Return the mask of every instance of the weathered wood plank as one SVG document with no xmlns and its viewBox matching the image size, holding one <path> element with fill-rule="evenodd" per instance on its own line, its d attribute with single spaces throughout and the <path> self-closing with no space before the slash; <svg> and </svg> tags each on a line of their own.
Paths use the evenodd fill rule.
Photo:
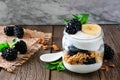
<svg viewBox="0 0 120 80">
<path fill-rule="evenodd" d="M 7 79 L 12 80 L 49 80 L 50 75 L 49 77 L 49 75 L 50 71 L 45 69 L 44 68 L 44 63 L 41 61 L 40 61 L 39 57 L 40 55 L 51 51 L 52 50 L 41 50 L 39 51 L 32 57 L 28 60 L 28 62 L 17 68 L 14 73 L 9 73 L 3 70 L 1 70 L 0 75 L 0 79 L 5 80 L 9 80 Z M 45 32 L 49 32 L 52 33 L 52 27 L 50 26 L 28 26 L 30 27 L 26 26 L 24 27 L 27 28 L 38 30 Z M 51 41 L 48 43 L 51 44 Z"/>
<path fill-rule="evenodd" d="M 53 79 L 60 80 L 100 80 L 99 75 L 97 71 L 89 74 L 79 74 L 68 71 L 61 72 L 55 71 L 51 71 L 51 80 L 55 80 Z M 62 38 L 64 26 L 54 26 L 53 32 L 54 30 L 53 35 L 53 41 L 56 42 L 57 46 L 58 44 L 61 49 L 62 47 Z"/>
<path fill-rule="evenodd" d="M 119 72 L 120 74 L 120 64 L 119 66 L 120 62 L 120 40 L 119 42 L 120 38 L 119 35 L 120 37 L 120 26 L 118 25 L 100 25 L 103 27 L 104 33 L 105 34 L 104 39 L 105 43 L 109 44 L 114 50 L 115 51 L 115 55 L 113 60 L 109 61 L 109 63 L 113 63 L 117 66 L 114 68 L 109 68 L 109 71 L 108 72 L 102 71 L 98 71 L 100 72 L 100 76 L 101 80 L 119 80 L 120 76 Z"/>
</svg>

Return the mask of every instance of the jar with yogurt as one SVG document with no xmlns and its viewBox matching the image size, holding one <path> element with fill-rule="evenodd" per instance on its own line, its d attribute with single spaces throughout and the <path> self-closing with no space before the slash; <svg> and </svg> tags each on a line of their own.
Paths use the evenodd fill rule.
<svg viewBox="0 0 120 80">
<path fill-rule="evenodd" d="M 101 27 L 99 25 L 95 24 L 85 24 L 81 26 L 83 27 L 82 28 L 81 30 L 76 32 L 75 34 L 70 34 L 65 31 L 67 30 L 64 30 L 64 33 L 62 41 L 62 45 L 64 50 L 63 59 L 63 63 L 66 68 L 67 69 L 73 72 L 80 73 L 88 73 L 98 70 L 102 66 L 104 51 L 104 46 L 103 35 L 103 31 Z"/>
</svg>

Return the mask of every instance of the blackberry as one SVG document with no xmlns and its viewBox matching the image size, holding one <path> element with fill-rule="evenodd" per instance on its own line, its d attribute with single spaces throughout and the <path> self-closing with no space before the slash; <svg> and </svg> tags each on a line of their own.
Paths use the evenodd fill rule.
<svg viewBox="0 0 120 80">
<path fill-rule="evenodd" d="M 75 51 L 69 50 L 68 53 L 71 57 L 72 56 L 78 53 L 78 51 Z"/>
<path fill-rule="evenodd" d="M 75 54 L 79 52 L 84 53 L 90 55 L 90 52 L 87 50 L 85 50 L 79 49 L 72 45 L 73 46 L 69 46 L 68 48 L 70 52 L 70 53 L 73 52 L 75 53 L 71 53 L 74 54 Z"/>
<path fill-rule="evenodd" d="M 96 62 L 95 58 L 87 58 L 85 62 L 82 63 L 85 64 L 87 65 L 96 63 Z"/>
<path fill-rule="evenodd" d="M 22 38 L 24 34 L 24 32 L 23 28 L 19 26 L 15 26 L 14 29 L 14 35 L 19 38 Z"/>
<path fill-rule="evenodd" d="M 108 59 L 106 60 L 112 59 L 114 55 L 114 51 L 109 45 L 105 44 L 104 45 L 104 59 Z"/>
<path fill-rule="evenodd" d="M 4 29 L 4 33 L 8 36 L 13 36 L 14 35 L 13 26 L 6 26 Z"/>
<path fill-rule="evenodd" d="M 5 59 L 9 61 L 12 61 L 16 59 L 17 57 L 17 52 L 18 52 L 15 48 L 11 49 L 13 48 L 9 48 L 3 51 L 1 56 Z"/>
<path fill-rule="evenodd" d="M 82 27 L 81 22 L 77 21 L 79 20 L 73 19 L 67 24 L 66 31 L 66 32 L 70 34 L 74 34 L 81 30 L 81 25 Z"/>
<path fill-rule="evenodd" d="M 84 53 L 90 55 L 90 52 L 87 50 L 85 50 L 79 49 L 79 52 Z"/>
<path fill-rule="evenodd" d="M 81 30 L 81 22 L 76 19 L 72 19 L 70 22 L 69 24 L 68 22 L 68 26 L 72 26 L 70 27 L 74 26 L 77 30 Z"/>
<path fill-rule="evenodd" d="M 78 53 L 78 48 L 77 48 L 72 45 L 70 46 L 68 46 L 69 51 L 68 52 L 69 55 L 72 56 Z"/>
<path fill-rule="evenodd" d="M 76 28 L 72 27 L 74 28 L 70 27 L 66 27 L 65 30 L 67 33 L 71 34 L 75 34 L 76 32 Z"/>
<path fill-rule="evenodd" d="M 15 47 L 21 54 L 25 54 L 27 51 L 27 47 L 26 43 L 22 40 L 18 41 L 15 45 Z"/>
</svg>

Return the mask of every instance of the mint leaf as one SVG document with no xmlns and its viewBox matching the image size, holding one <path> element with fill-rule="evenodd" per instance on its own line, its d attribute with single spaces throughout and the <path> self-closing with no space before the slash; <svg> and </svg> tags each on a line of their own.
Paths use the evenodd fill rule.
<svg viewBox="0 0 120 80">
<path fill-rule="evenodd" d="M 55 61 L 57 62 L 52 62 L 45 64 L 45 68 L 49 70 L 52 70 L 63 71 L 65 70 L 65 66 L 64 68 L 62 61 Z"/>
<path fill-rule="evenodd" d="M 49 63 L 48 62 L 45 66 L 46 69 L 52 70 L 56 69 L 56 66 Z"/>
<path fill-rule="evenodd" d="M 57 62 L 51 62 L 50 64 L 56 65 L 60 65 L 58 64 L 62 61 L 55 61 Z"/>
<path fill-rule="evenodd" d="M 81 14 L 74 14 L 72 15 L 73 19 L 76 19 L 82 23 L 80 24 L 86 24 L 88 22 L 89 14 L 83 13 Z M 66 18 L 61 20 L 65 22 L 65 23 L 69 23 L 70 21 L 70 19 Z"/>
<path fill-rule="evenodd" d="M 78 20 L 80 18 L 78 16 L 73 14 L 73 16 L 72 14 L 73 18 Z"/>
<path fill-rule="evenodd" d="M 12 44 L 11 47 L 13 48 L 17 42 L 17 38 L 16 38 L 12 40 Z"/>
<path fill-rule="evenodd" d="M 64 71 L 65 69 L 65 67 L 64 67 L 62 62 L 61 61 L 57 67 L 57 70 L 60 71 Z"/>
<path fill-rule="evenodd" d="M 3 52 L 5 49 L 10 48 L 8 41 L 5 42 L 0 44 L 0 52 Z"/>
<path fill-rule="evenodd" d="M 16 38 L 11 41 L 14 43 L 18 40 Z"/>
<path fill-rule="evenodd" d="M 83 24 L 86 24 L 88 22 L 89 14 L 86 14 L 82 13 L 84 14 L 79 14 L 73 15 L 73 18 L 78 20 L 79 21 Z"/>
<path fill-rule="evenodd" d="M 81 21 L 82 24 L 86 24 L 88 22 L 89 14 L 81 14 L 81 16 L 82 16 L 80 21 Z"/>
<path fill-rule="evenodd" d="M 8 42 L 9 41 L 3 42 L 5 43 L 0 43 L 0 52 L 2 52 L 6 49 L 11 48 L 13 48 L 17 42 L 18 41 L 17 38 L 12 40 L 12 44 L 10 46 Z"/>
<path fill-rule="evenodd" d="M 70 21 L 70 19 L 66 18 L 61 20 L 64 22 L 67 23 L 71 22 Z"/>
</svg>

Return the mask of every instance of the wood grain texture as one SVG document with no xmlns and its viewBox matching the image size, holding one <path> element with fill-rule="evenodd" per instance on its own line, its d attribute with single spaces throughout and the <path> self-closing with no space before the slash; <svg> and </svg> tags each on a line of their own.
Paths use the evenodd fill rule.
<svg viewBox="0 0 120 80">
<path fill-rule="evenodd" d="M 87 74 L 79 74 L 68 71 L 67 70 L 63 72 L 53 71 L 51 71 L 44 69 L 44 65 L 45 63 L 39 60 L 39 56 L 47 52 L 57 52 L 51 49 L 47 50 L 41 50 L 36 53 L 29 61 L 20 67 L 19 66 L 15 72 L 16 73 L 9 73 L 3 70 L 1 70 L 0 75 L 0 79 L 5 80 L 119 80 L 120 76 L 120 25 L 101 25 L 103 29 L 104 33 L 104 39 L 105 43 L 109 44 L 113 49 L 114 49 L 115 53 L 114 59 L 108 62 L 109 63 L 113 63 L 117 66 L 114 68 L 110 68 L 108 72 L 103 71 L 99 70 L 95 72 Z M 64 26 L 60 26 L 59 25 L 55 26 L 25 26 L 25 28 L 27 28 L 39 30 L 45 32 L 52 32 L 53 34 L 51 41 L 50 40 L 49 44 L 53 44 L 51 43 L 54 42 L 60 47 L 60 50 L 62 50 L 62 39 Z"/>
<path fill-rule="evenodd" d="M 115 68 L 109 68 L 109 72 L 100 71 L 100 76 L 101 80 L 119 80 L 120 76 L 120 27 L 117 26 L 119 25 L 101 25 L 103 28 L 104 32 L 105 36 L 104 34 L 104 39 L 105 43 L 106 43 L 112 47 L 114 49 L 115 53 L 114 59 L 108 62 L 108 64 L 114 63 L 116 66 Z"/>
</svg>

